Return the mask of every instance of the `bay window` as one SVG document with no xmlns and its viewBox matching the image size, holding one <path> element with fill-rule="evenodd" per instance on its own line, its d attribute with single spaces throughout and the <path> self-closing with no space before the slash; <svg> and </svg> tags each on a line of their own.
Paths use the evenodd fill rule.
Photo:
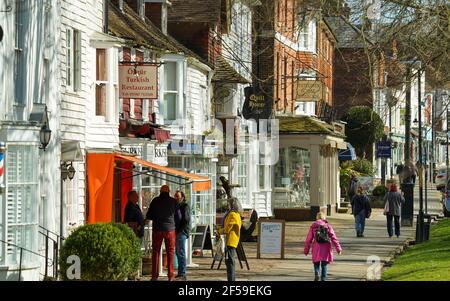
<svg viewBox="0 0 450 301">
<path fill-rule="evenodd" d="M 30 251 L 37 252 L 38 225 L 39 184 L 38 148 L 34 145 L 9 145 L 8 147 L 5 159 L 6 165 L 6 200 L 5 207 L 0 208 L 5 211 L 6 220 L 2 224 L 2 230 L 6 235 L 6 241 L 16 246 L 10 245 L 3 248 L 2 256 L 0 262 L 9 265 L 15 265 L 19 264 L 20 258 L 20 250 L 18 246 Z M 24 251 L 22 255 L 22 264 L 31 264 L 39 260 L 30 252 Z"/>
</svg>

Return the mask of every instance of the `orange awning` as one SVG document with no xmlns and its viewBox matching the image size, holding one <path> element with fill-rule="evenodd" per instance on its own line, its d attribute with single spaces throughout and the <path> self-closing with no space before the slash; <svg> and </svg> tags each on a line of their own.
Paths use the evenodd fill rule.
<svg viewBox="0 0 450 301">
<path fill-rule="evenodd" d="M 183 178 L 192 183 L 192 189 L 195 191 L 200 191 L 209 190 L 211 187 L 211 181 L 208 177 L 196 175 L 196 174 L 189 173 L 175 169 L 158 165 L 135 157 L 130 156 L 122 155 L 115 153 L 115 160 L 123 160 L 133 162 L 152 169 L 156 171 L 161 172 L 165 174 Z"/>
<path fill-rule="evenodd" d="M 192 184 L 192 190 L 197 191 L 209 190 L 211 187 L 211 180 L 207 177 L 193 174 L 162 166 L 143 160 L 130 156 L 123 155 L 116 153 L 87 153 L 87 177 L 89 198 L 88 215 L 88 224 L 100 222 L 109 222 L 113 220 L 112 214 L 113 214 L 112 206 L 113 202 L 114 178 L 114 161 L 119 160 L 136 163 L 149 168 L 154 172 L 161 173 L 166 175 L 184 179 L 186 184 Z M 131 167 L 130 172 L 135 172 Z"/>
</svg>

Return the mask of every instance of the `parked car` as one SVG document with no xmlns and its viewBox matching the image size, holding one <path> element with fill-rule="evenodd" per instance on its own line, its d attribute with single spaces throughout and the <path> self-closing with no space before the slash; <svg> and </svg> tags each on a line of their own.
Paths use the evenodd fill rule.
<svg viewBox="0 0 450 301">
<path fill-rule="evenodd" d="M 447 169 L 445 168 L 440 168 L 437 172 L 435 180 L 437 190 L 444 190 L 445 186 L 446 179 L 447 175 Z M 449 170 L 449 178 L 450 176 L 450 167 Z"/>
</svg>

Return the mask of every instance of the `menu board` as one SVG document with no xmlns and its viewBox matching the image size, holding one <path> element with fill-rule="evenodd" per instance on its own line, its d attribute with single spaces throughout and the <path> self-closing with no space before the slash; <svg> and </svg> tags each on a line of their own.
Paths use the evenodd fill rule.
<svg viewBox="0 0 450 301">
<path fill-rule="evenodd" d="M 283 259 L 284 257 L 285 226 L 285 220 L 277 220 L 261 219 L 258 224 L 259 233 L 258 242 L 257 258 L 261 258 L 261 255 L 270 255 L 279 257 Z"/>
</svg>

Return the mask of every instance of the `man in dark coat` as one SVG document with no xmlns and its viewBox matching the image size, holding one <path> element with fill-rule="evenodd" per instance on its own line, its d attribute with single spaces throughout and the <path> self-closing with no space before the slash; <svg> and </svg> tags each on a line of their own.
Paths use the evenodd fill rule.
<svg viewBox="0 0 450 301">
<path fill-rule="evenodd" d="M 143 240 L 142 239 L 144 235 L 144 218 L 140 206 L 138 205 L 138 201 L 139 197 L 136 191 L 130 191 L 127 196 L 128 200 L 127 204 L 124 211 L 124 223 L 128 224 L 133 230 L 139 239 Z"/>
<path fill-rule="evenodd" d="M 185 194 L 181 191 L 177 191 L 175 194 L 175 198 L 178 203 L 176 212 L 175 216 L 176 230 L 176 252 L 178 260 L 178 273 L 176 277 L 182 280 L 186 280 L 186 240 L 188 239 L 190 231 L 190 220 L 191 216 L 190 212 L 190 208 L 185 199 Z"/>
<path fill-rule="evenodd" d="M 160 191 L 160 195 L 153 199 L 147 212 L 146 219 L 153 221 L 152 226 L 152 280 L 157 280 L 159 275 L 159 268 L 158 261 L 163 239 L 165 242 L 165 247 L 167 255 L 168 275 L 169 281 L 174 280 L 174 256 L 176 236 L 175 228 L 175 215 L 177 204 L 176 200 L 169 195 L 171 189 L 166 185 L 162 185 Z"/>
</svg>

